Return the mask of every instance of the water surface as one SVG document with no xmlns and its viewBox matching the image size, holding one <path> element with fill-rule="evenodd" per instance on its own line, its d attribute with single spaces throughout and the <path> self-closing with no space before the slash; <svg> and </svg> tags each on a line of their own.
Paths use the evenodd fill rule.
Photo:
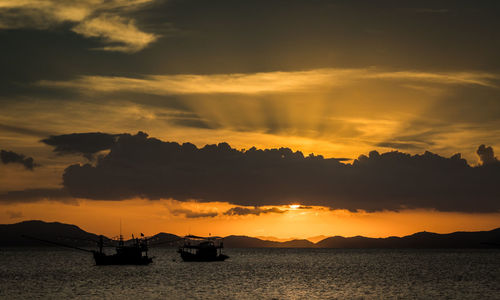
<svg viewBox="0 0 500 300">
<path fill-rule="evenodd" d="M 174 248 L 158 248 L 150 250 L 150 255 L 155 256 L 154 263 L 148 266 L 95 266 L 90 253 L 54 248 L 2 248 L 0 252 L 0 299 L 52 298 L 57 299 L 80 298 L 107 298 L 208 299 L 212 298 L 225 299 L 379 299 L 395 298 L 414 299 L 500 299 L 500 250 L 412 250 L 300 249 L 225 249 L 230 258 L 226 262 L 194 263 L 181 262 Z"/>
</svg>

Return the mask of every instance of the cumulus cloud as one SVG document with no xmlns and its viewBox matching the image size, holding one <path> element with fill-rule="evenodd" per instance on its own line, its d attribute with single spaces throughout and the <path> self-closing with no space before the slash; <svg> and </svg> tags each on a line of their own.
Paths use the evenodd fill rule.
<svg viewBox="0 0 500 300">
<path fill-rule="evenodd" d="M 7 164 L 14 163 L 23 165 L 27 170 L 33 171 L 36 166 L 38 166 L 38 165 L 34 163 L 34 159 L 31 157 L 26 157 L 25 155 L 16 153 L 12 151 L 2 150 L 0 152 L 0 158 L 3 164 Z"/>
<path fill-rule="evenodd" d="M 361 80 L 402 80 L 406 82 L 423 82 L 450 85 L 473 85 L 489 87 L 496 87 L 495 82 L 500 77 L 496 74 L 472 72 L 450 73 L 436 73 L 403 71 L 397 72 L 389 72 L 373 68 L 363 69 L 333 69 L 329 68 L 304 71 L 246 73 L 199 75 L 194 74 L 184 75 L 151 75 L 140 78 L 99 76 L 85 76 L 69 81 L 40 81 L 38 85 L 60 88 L 67 88 L 110 93 L 115 92 L 134 92 L 157 95 L 188 94 L 230 93 L 245 94 L 272 93 L 300 91 L 344 85 Z"/>
<path fill-rule="evenodd" d="M 73 23 L 72 31 L 87 37 L 100 38 L 105 43 L 110 45 L 100 48 L 101 50 L 128 52 L 133 53 L 141 50 L 156 40 L 159 36 L 141 31 L 136 25 L 133 18 L 122 16 L 144 4 L 153 2 L 153 0 L 86 0 L 74 2 L 55 0 L 5 0 L 0 3 L 0 29 L 10 29 L 25 28 L 46 29 L 66 23 Z"/>
<path fill-rule="evenodd" d="M 285 211 L 275 207 L 266 209 L 265 208 L 255 207 L 251 208 L 245 207 L 234 207 L 224 212 L 224 215 L 236 216 L 253 215 L 257 215 L 269 213 L 283 213 L 287 211 Z"/>
<path fill-rule="evenodd" d="M 63 185 L 72 196 L 81 198 L 117 200 L 138 197 L 151 199 L 172 198 L 183 201 L 194 199 L 207 202 L 220 201 L 242 206 L 268 206 L 298 203 L 307 206 L 324 206 L 337 209 L 376 211 L 418 208 L 434 209 L 442 211 L 488 212 L 499 211 L 500 190 L 496 188 L 500 175 L 500 166 L 494 165 L 488 168 L 483 166 L 472 167 L 458 154 L 448 158 L 428 152 L 412 155 L 396 151 L 384 153 L 373 151 L 356 159 L 352 164 L 344 164 L 336 160 L 313 155 L 305 156 L 300 152 L 294 152 L 287 148 L 258 150 L 254 148 L 239 151 L 224 143 L 199 148 L 189 143 L 181 144 L 150 138 L 144 132 L 136 135 L 122 134 L 111 147 L 110 152 L 95 164 L 75 164 L 66 168 L 63 177 Z M 238 209 L 230 213 L 237 213 L 242 210 Z"/>
<path fill-rule="evenodd" d="M 495 164 L 499 162 L 497 158 L 494 155 L 494 151 L 492 147 L 491 146 L 487 147 L 483 144 L 478 147 L 478 148 L 476 152 L 478 155 L 482 164 L 482 165 Z"/>
<path fill-rule="evenodd" d="M 110 149 L 115 142 L 119 135 L 108 134 L 97 132 L 90 133 L 76 133 L 63 135 L 51 136 L 40 141 L 55 148 L 53 151 L 61 155 L 68 154 L 80 154 L 89 159 L 93 158 L 94 154 L 100 151 Z"/>
</svg>

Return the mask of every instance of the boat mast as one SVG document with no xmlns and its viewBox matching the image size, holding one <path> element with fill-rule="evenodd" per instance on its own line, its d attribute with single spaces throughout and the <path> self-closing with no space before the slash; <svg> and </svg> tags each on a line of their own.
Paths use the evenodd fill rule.
<svg viewBox="0 0 500 300">
<path fill-rule="evenodd" d="M 120 217 L 120 227 L 119 242 L 119 246 L 123 246 L 124 245 L 122 233 L 122 221 Z"/>
</svg>

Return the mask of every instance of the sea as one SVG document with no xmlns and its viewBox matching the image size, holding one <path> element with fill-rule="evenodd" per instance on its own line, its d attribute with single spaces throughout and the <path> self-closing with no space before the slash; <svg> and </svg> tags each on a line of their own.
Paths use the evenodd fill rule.
<svg viewBox="0 0 500 300">
<path fill-rule="evenodd" d="M 420 250 L 406 249 L 279 249 L 272 248 L 256 249 L 225 249 L 230 258 L 223 262 L 183 262 L 173 248 L 150 248 L 149 256 L 154 256 L 153 264 L 146 266 L 95 266 L 91 253 L 68 249 L 49 247 L 31 248 L 0 248 L 0 299 L 7 299 L 500 299 L 500 249 L 483 250 L 459 249 Z"/>
</svg>

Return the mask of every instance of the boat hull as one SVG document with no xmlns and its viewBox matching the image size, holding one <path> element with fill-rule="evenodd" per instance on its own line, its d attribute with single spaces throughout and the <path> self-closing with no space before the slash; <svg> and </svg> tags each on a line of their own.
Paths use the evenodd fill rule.
<svg viewBox="0 0 500 300">
<path fill-rule="evenodd" d="M 152 258 L 146 256 L 136 257 L 129 257 L 117 255 L 108 255 L 98 252 L 94 252 L 94 258 L 96 265 L 147 265 L 152 263 Z"/>
<path fill-rule="evenodd" d="M 179 251 L 179 252 L 183 261 L 190 262 L 204 262 L 219 261 L 223 261 L 228 258 L 229 258 L 229 256 L 222 254 L 221 254 L 214 256 L 207 256 L 199 255 L 184 251 Z"/>
</svg>

